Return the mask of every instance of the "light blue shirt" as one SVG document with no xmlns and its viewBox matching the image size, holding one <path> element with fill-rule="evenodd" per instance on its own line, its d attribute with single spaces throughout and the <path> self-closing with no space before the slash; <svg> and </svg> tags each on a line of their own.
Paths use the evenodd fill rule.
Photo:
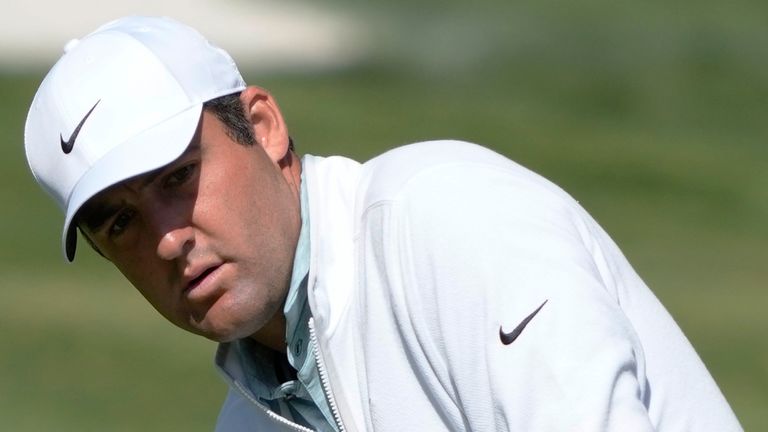
<svg viewBox="0 0 768 432">
<path fill-rule="evenodd" d="M 302 169 L 300 191 L 301 218 L 302 222 L 295 254 L 291 283 L 285 304 L 287 356 L 292 367 L 297 370 L 297 374 L 302 393 L 308 393 L 316 408 L 322 413 L 324 421 L 319 423 L 313 420 L 312 426 L 320 430 L 336 430 L 334 420 L 323 390 L 314 354 L 315 347 L 311 340 L 308 327 L 311 311 L 308 302 L 307 286 L 310 258 L 309 212 L 308 195 L 305 176 Z"/>
</svg>

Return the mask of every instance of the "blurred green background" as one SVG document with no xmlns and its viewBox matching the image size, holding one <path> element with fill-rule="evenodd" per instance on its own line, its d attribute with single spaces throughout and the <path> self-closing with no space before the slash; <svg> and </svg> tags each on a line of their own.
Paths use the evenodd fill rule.
<svg viewBox="0 0 768 432">
<path fill-rule="evenodd" d="M 311 72 L 245 73 L 249 82 L 269 88 L 280 103 L 301 153 L 348 155 L 362 160 L 397 145 L 431 138 L 459 138 L 484 144 L 552 179 L 578 199 L 610 233 L 686 333 L 712 373 L 746 430 L 763 430 L 768 424 L 768 291 L 767 248 L 768 89 L 768 4 L 752 0 L 679 2 L 582 0 L 448 2 L 433 0 L 392 1 L 380 6 L 337 0 L 327 7 L 354 13 L 368 32 L 368 50 L 362 59 L 343 67 Z M 65 265 L 59 252 L 61 213 L 35 186 L 23 158 L 23 121 L 44 69 L 0 74 L 0 176 L 0 222 L 0 430 L 17 430 L 211 431 L 226 388 L 211 367 L 214 344 L 168 326 L 107 264 L 82 247 L 76 265 Z"/>
</svg>

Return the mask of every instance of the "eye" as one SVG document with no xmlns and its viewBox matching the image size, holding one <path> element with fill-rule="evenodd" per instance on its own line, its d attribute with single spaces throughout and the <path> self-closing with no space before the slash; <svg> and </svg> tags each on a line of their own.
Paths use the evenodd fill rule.
<svg viewBox="0 0 768 432">
<path fill-rule="evenodd" d="M 121 211 L 117 214 L 109 228 L 108 233 L 109 237 L 116 237 L 122 234 L 128 226 L 133 219 L 135 215 L 135 210 L 128 208 Z"/>
<path fill-rule="evenodd" d="M 191 178 L 197 166 L 197 165 L 193 163 L 191 164 L 185 165 L 182 167 L 173 171 L 164 178 L 163 183 L 163 188 L 172 188 L 177 187 L 183 184 Z"/>
</svg>

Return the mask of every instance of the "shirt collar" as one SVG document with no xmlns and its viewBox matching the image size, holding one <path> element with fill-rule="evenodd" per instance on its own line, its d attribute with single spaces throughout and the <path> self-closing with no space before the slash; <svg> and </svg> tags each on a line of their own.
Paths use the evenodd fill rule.
<svg viewBox="0 0 768 432">
<path fill-rule="evenodd" d="M 283 311 L 286 319 L 286 336 L 287 352 L 289 361 L 294 368 L 300 371 L 307 359 L 309 338 L 307 323 L 311 315 L 307 299 L 307 278 L 309 270 L 310 257 L 309 214 L 307 192 L 304 170 L 302 169 L 300 185 L 300 198 L 301 226 L 294 258 L 292 276 Z"/>
</svg>

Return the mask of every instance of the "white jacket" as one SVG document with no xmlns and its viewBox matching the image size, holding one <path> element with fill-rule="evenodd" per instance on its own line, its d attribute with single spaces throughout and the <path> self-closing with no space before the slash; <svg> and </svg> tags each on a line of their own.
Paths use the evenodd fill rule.
<svg viewBox="0 0 768 432">
<path fill-rule="evenodd" d="M 461 142 L 437 141 L 417 144 L 390 151 L 362 165 L 342 157 L 306 157 L 304 166 L 309 196 L 311 259 L 308 289 L 313 318 L 311 324 L 319 349 L 317 356 L 332 408 L 347 431 L 737 431 L 742 429 L 707 370 L 677 325 L 635 272 L 605 232 L 569 195 L 543 178 L 487 149 Z M 219 418 L 218 430 L 298 430 L 249 399 L 236 360 L 220 353 L 219 361 L 232 388 Z M 506 345 L 500 337 L 522 327 L 517 339 Z"/>
</svg>

